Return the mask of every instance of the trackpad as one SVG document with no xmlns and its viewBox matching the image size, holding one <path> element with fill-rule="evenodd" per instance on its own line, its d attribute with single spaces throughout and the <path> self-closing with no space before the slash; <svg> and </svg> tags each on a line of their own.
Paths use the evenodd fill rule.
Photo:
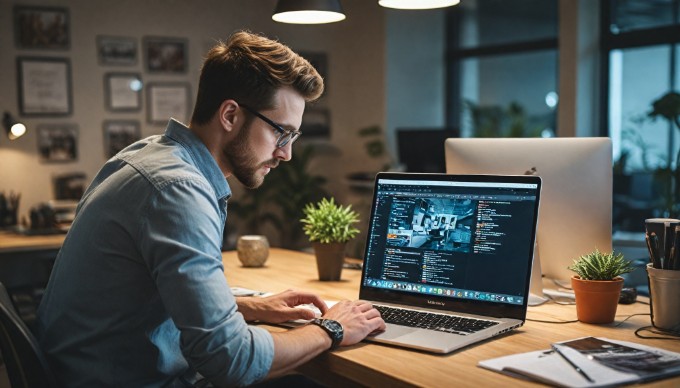
<svg viewBox="0 0 680 388">
<path fill-rule="evenodd" d="M 421 331 L 419 329 L 402 326 L 387 324 L 386 326 L 386 330 L 374 336 L 369 336 L 368 339 L 373 338 L 383 340 L 392 340 L 411 334 Z"/>
</svg>

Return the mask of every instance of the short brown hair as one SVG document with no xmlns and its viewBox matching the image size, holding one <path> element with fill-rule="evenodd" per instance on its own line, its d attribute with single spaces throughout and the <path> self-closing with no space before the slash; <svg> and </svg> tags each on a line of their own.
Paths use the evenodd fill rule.
<svg viewBox="0 0 680 388">
<path fill-rule="evenodd" d="M 259 110 L 273 108 L 275 92 L 281 87 L 290 86 L 300 93 L 306 101 L 314 101 L 320 97 L 324 90 L 323 79 L 310 63 L 283 44 L 265 37 L 245 31 L 240 31 L 231 35 L 226 42 L 220 42 L 209 51 L 202 67 L 197 98 L 191 121 L 197 124 L 205 124 L 211 119 L 224 100 L 231 99 Z"/>
</svg>

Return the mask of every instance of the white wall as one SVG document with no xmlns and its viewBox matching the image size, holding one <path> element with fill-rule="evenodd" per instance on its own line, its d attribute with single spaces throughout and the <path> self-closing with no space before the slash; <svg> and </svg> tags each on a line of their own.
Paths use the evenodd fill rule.
<svg viewBox="0 0 680 388">
<path fill-rule="evenodd" d="M 202 56 L 215 39 L 225 38 L 234 30 L 245 28 L 278 38 L 296 50 L 325 52 L 328 56 L 328 92 L 322 103 L 331 111 L 331 146 L 339 151 L 335 155 L 318 159 L 316 168 L 329 176 L 329 189 L 341 197 L 344 189 L 344 177 L 347 172 L 365 169 L 363 148 L 354 146 L 359 142 L 356 129 L 376 124 L 385 125 L 385 9 L 378 6 L 377 1 L 343 0 L 347 20 L 339 23 L 315 26 L 283 25 L 270 20 L 275 0 L 129 0 L 104 1 L 80 0 L 0 0 L 0 112 L 6 110 L 19 117 L 17 90 L 16 56 L 66 57 L 71 61 L 73 104 L 73 113 L 65 117 L 20 117 L 28 127 L 28 134 L 12 143 L 2 134 L 0 138 L 0 192 L 16 191 L 22 194 L 20 214 L 26 215 L 30 207 L 53 198 L 51 179 L 57 173 L 84 172 L 90 181 L 105 161 L 102 131 L 103 120 L 131 119 L 140 121 L 143 136 L 161 133 L 165 126 L 146 123 L 146 97 L 143 93 L 143 110 L 132 113 L 111 112 L 106 110 L 103 83 L 106 72 L 139 72 L 145 84 L 159 81 L 190 82 L 193 103 Z M 12 15 L 12 4 L 67 7 L 70 13 L 71 48 L 67 51 L 18 49 L 14 46 Z M 189 40 L 188 73 L 180 75 L 158 75 L 145 72 L 141 40 L 145 36 L 183 37 Z M 73 122 L 79 126 L 79 158 L 75 163 L 45 164 L 38 161 L 36 125 Z M 100 66 L 96 52 L 96 36 L 101 34 L 136 38 L 139 46 L 137 66 Z"/>
</svg>

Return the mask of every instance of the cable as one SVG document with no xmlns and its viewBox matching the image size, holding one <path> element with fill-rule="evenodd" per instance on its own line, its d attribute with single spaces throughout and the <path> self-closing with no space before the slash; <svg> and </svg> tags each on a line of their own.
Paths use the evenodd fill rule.
<svg viewBox="0 0 680 388">
<path fill-rule="evenodd" d="M 551 321 L 545 320 L 533 319 L 527 318 L 526 321 L 529 321 L 542 323 L 561 324 L 574 323 L 579 322 L 578 320 L 562 321 Z"/>
<path fill-rule="evenodd" d="M 648 339 L 671 340 L 680 340 L 680 333 L 676 332 L 667 331 L 655 328 L 651 326 L 646 326 L 639 328 L 635 331 L 635 335 L 639 338 Z M 639 333 L 643 331 L 647 331 L 658 336 L 644 336 Z"/>
<path fill-rule="evenodd" d="M 574 323 L 579 322 L 577 318 L 577 320 L 561 321 L 553 321 L 534 319 L 527 318 L 526 320 L 528 321 L 544 323 L 552 323 L 557 324 Z M 647 313 L 637 313 L 635 314 L 629 315 L 624 319 L 620 322 L 615 325 L 614 327 L 618 327 L 619 326 L 631 318 L 637 316 L 648 316 L 651 314 Z"/>
<path fill-rule="evenodd" d="M 628 316 L 620 322 L 615 325 L 614 327 L 618 327 L 629 319 L 636 316 L 649 316 L 652 314 L 648 313 L 637 313 Z"/>
</svg>

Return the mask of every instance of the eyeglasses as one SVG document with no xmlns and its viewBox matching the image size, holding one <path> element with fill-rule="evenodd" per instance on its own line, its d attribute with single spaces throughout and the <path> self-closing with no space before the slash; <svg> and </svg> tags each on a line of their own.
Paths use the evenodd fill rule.
<svg viewBox="0 0 680 388">
<path fill-rule="evenodd" d="M 246 105 L 240 103 L 240 106 L 244 108 L 271 126 L 279 135 L 276 144 L 276 148 L 281 148 L 285 146 L 290 142 L 291 144 L 301 135 L 300 131 L 286 129 L 260 113 Z"/>
</svg>

